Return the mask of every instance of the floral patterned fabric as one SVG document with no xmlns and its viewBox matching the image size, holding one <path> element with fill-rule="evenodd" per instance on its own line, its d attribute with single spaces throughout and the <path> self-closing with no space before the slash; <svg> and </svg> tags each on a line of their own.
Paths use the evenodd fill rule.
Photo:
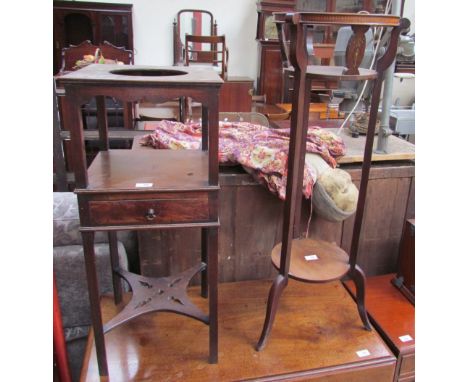
<svg viewBox="0 0 468 382">
<path fill-rule="evenodd" d="M 274 129 L 259 125 L 246 122 L 219 122 L 219 162 L 225 164 L 240 164 L 259 181 L 267 186 L 270 191 L 276 194 L 283 200 L 285 199 L 287 176 L 287 167 L 290 129 Z M 184 124 L 180 122 L 164 121 L 147 123 L 154 129 L 153 133 L 141 138 L 140 144 L 160 149 L 200 149 L 201 141 L 201 123 Z M 308 127 L 306 148 L 308 153 L 319 154 L 332 168 L 337 167 L 335 158 L 344 155 L 345 149 L 342 139 L 332 133 L 317 126 Z M 313 185 L 317 178 L 314 168 L 306 164 L 304 171 L 303 192 L 306 198 L 311 198 Z M 145 129 L 151 130 L 146 125 Z"/>
</svg>

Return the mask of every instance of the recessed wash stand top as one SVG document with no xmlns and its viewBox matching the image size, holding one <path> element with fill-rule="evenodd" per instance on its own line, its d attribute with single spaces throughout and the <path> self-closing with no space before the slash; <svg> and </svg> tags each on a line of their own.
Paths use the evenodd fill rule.
<svg viewBox="0 0 468 382">
<path fill-rule="evenodd" d="M 57 78 L 57 83 L 65 89 L 64 106 L 64 125 L 70 130 L 73 161 L 80 214 L 80 219 L 98 364 L 101 377 L 108 375 L 104 333 L 137 316 L 154 311 L 171 311 L 191 317 L 209 325 L 209 363 L 217 363 L 217 298 L 218 194 L 218 96 L 223 80 L 211 69 L 112 65 L 95 64 Z M 190 97 L 202 104 L 202 150 L 109 150 L 108 130 L 105 110 L 98 110 L 98 122 L 101 150 L 91 165 L 87 169 L 80 106 L 94 96 L 111 96 L 126 102 L 142 101 L 159 103 L 182 96 Z M 149 278 L 126 272 L 119 268 L 116 247 L 116 231 L 172 228 L 177 227 L 201 227 L 201 263 L 178 275 L 161 278 Z M 132 298 L 122 311 L 103 326 L 101 316 L 98 286 L 94 261 L 94 231 L 109 231 L 115 302 L 119 304 L 123 298 L 119 276 L 128 282 L 132 290 Z M 202 295 L 209 298 L 209 314 L 204 313 L 188 299 L 185 289 L 189 281 L 198 271 L 202 271 Z"/>
</svg>

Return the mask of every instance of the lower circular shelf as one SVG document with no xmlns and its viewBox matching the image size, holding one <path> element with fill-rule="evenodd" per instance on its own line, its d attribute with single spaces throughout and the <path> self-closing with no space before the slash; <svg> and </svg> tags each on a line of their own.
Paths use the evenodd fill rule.
<svg viewBox="0 0 468 382">
<path fill-rule="evenodd" d="M 335 244 L 321 240 L 311 239 L 293 239 L 291 247 L 291 254 L 290 261 L 289 276 L 300 281 L 313 282 L 321 283 L 341 279 L 348 271 L 350 267 L 349 262 L 349 257 L 346 252 Z M 271 255 L 272 261 L 275 267 L 279 270 L 280 266 L 281 250 L 282 244 L 280 243 L 273 248 Z"/>
</svg>

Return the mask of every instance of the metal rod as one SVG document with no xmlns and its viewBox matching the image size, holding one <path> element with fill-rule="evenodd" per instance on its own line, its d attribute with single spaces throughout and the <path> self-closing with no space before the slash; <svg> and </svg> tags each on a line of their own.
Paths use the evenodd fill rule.
<svg viewBox="0 0 468 382">
<path fill-rule="evenodd" d="M 382 103 L 382 110 L 380 120 L 380 127 L 378 133 L 377 147 L 375 152 L 380 154 L 387 153 L 388 147 L 388 136 L 391 135 L 391 131 L 389 122 L 390 118 L 390 111 L 392 104 L 393 79 L 395 68 L 395 64 L 396 58 L 385 72 L 384 77 L 384 87 Z M 395 15 L 400 16 L 401 8 L 401 0 L 394 0 L 392 6 L 392 14 Z"/>
</svg>

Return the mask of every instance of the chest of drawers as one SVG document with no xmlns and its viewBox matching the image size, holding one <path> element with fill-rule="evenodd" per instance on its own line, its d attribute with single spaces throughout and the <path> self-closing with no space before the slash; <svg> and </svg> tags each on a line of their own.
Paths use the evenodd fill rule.
<svg viewBox="0 0 468 382">
<path fill-rule="evenodd" d="M 393 382 L 407 382 L 415 380 L 415 307 L 411 303 L 391 282 L 393 274 L 386 275 L 370 277 L 367 279 L 366 296 L 366 305 L 371 321 L 381 336 L 393 352 L 397 358 Z M 354 287 L 351 282 L 346 282 L 345 284 L 349 291 L 354 295 Z"/>
</svg>

